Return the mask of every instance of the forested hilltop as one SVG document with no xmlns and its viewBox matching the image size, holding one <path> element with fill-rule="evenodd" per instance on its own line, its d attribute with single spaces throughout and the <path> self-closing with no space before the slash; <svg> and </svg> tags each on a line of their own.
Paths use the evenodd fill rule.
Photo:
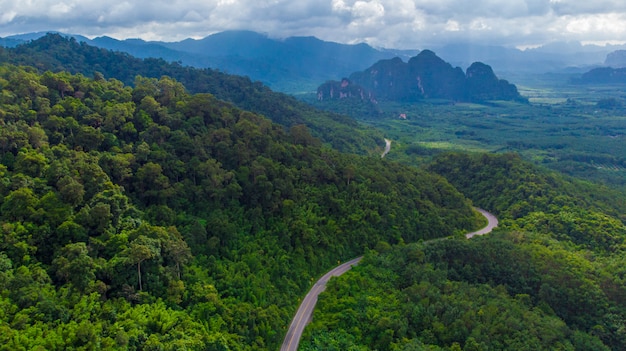
<svg viewBox="0 0 626 351">
<path fill-rule="evenodd" d="M 608 67 L 599 67 L 591 70 L 582 74 L 580 78 L 572 79 L 573 83 L 584 84 L 624 84 L 626 81 L 626 68 L 622 67 L 618 68 Z"/>
<path fill-rule="evenodd" d="M 370 153 L 375 148 L 384 146 L 383 136 L 378 132 L 363 126 L 346 116 L 317 109 L 288 95 L 275 92 L 259 82 L 252 82 L 249 78 L 228 74 L 212 69 L 200 69 L 182 65 L 178 62 L 168 62 L 162 59 L 151 58 L 139 59 L 124 53 L 97 48 L 57 34 L 48 34 L 40 38 L 14 48 L 0 48 L 0 62 L 36 67 L 40 74 L 46 71 L 58 72 L 65 71 L 91 77 L 97 72 L 107 79 L 114 78 L 129 86 L 134 85 L 136 75 L 149 78 L 171 77 L 181 83 L 191 93 L 210 93 L 219 99 L 233 103 L 238 107 L 265 116 L 274 122 L 289 127 L 300 124 L 305 124 L 314 136 L 331 145 L 340 151 L 364 154 Z"/>
<path fill-rule="evenodd" d="M 380 247 L 366 255 L 359 266 L 331 283 L 322 296 L 300 348 L 304 350 L 553 350 L 626 350 L 626 286 L 624 281 L 626 249 L 626 227 L 623 222 L 626 211 L 626 194 L 586 182 L 564 179 L 561 175 L 536 168 L 515 154 L 490 155 L 445 154 L 437 157 L 429 169 L 442 175 L 478 205 L 497 213 L 500 223 L 496 232 L 469 240 L 459 238 L 391 247 Z"/>
<path fill-rule="evenodd" d="M 132 87 L 96 73 L 93 79 L 64 72 L 55 73 L 5 64 L 0 69 L 0 350 L 61 349 L 186 350 L 277 350 L 293 311 L 313 280 L 338 262 L 357 256 L 374 247 L 446 236 L 477 227 L 477 219 L 467 200 L 441 176 L 372 157 L 343 154 L 322 145 L 301 123 L 286 129 L 257 114 L 240 109 L 209 94 L 188 94 L 182 84 L 168 77 L 157 78 L 136 77 Z"/>
</svg>

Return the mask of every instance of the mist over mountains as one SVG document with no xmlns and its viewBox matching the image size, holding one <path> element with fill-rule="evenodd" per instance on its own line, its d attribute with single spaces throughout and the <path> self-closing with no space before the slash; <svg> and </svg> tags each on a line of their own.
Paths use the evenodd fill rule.
<svg viewBox="0 0 626 351">
<path fill-rule="evenodd" d="M 523 50 L 490 45 L 481 42 L 463 43 L 445 43 L 437 47 L 402 50 L 375 48 L 363 43 L 351 45 L 324 41 L 313 37 L 291 37 L 283 39 L 271 38 L 265 34 L 249 31 L 225 31 L 208 36 L 202 39 L 188 39 L 177 42 L 146 41 L 139 39 L 120 40 L 104 36 L 91 39 L 81 35 L 61 34 L 96 47 L 128 53 L 139 58 L 154 57 L 195 67 L 218 69 L 227 73 L 246 76 L 262 82 L 277 91 L 292 93 L 314 91 L 321 82 L 349 75 L 354 72 L 364 70 L 380 60 L 398 57 L 406 61 L 419 53 L 420 49 L 429 49 L 454 66 L 467 67 L 474 62 L 488 63 L 498 75 L 510 73 L 536 73 L 557 72 L 582 73 L 603 65 L 608 54 L 625 46 L 606 46 L 582 45 L 578 42 L 554 43 L 537 48 Z M 43 36 L 47 32 L 40 32 L 11 36 L 0 40 L 1 46 L 12 47 Z"/>
</svg>

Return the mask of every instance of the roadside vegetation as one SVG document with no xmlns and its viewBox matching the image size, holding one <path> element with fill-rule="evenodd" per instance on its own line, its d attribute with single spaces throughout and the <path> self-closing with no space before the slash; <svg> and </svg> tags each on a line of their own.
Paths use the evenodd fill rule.
<svg viewBox="0 0 626 351">
<path fill-rule="evenodd" d="M 623 322 L 626 318 L 626 292 L 623 279 L 626 233 L 623 218 L 626 194 L 613 192 L 575 180 L 569 181 L 554 173 L 547 173 L 513 155 L 484 155 L 448 154 L 436 158 L 430 169 L 443 175 L 478 204 L 497 213 L 501 221 L 496 232 L 469 240 L 458 238 L 390 247 L 379 247 L 369 252 L 358 266 L 344 275 L 330 281 L 301 343 L 303 350 L 620 350 L 626 346 Z"/>
</svg>

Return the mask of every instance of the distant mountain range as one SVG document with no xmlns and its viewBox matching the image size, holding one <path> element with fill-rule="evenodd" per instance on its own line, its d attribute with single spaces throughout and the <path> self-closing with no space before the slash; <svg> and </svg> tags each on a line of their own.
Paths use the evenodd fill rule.
<svg viewBox="0 0 626 351">
<path fill-rule="evenodd" d="M 119 40 L 108 37 L 99 37 L 91 39 L 79 35 L 61 34 L 93 46 L 116 51 L 126 52 L 137 58 L 161 58 L 170 62 L 177 62 L 194 67 L 218 69 L 226 73 L 247 76 L 254 80 L 260 81 L 277 91 L 296 92 L 304 90 L 313 91 L 319 83 L 337 76 L 346 75 L 355 70 L 364 69 L 377 60 L 399 56 L 407 58 L 417 53 L 417 50 L 379 50 L 365 44 L 349 45 L 323 41 L 313 37 L 293 37 L 282 40 L 272 39 L 263 34 L 249 31 L 227 31 L 208 36 L 200 40 L 188 39 L 178 42 L 163 42 L 153 41 L 149 42 L 138 39 Z M 43 36 L 47 32 L 41 32 L 7 37 L 0 43 L 5 46 L 14 46 Z"/>
<path fill-rule="evenodd" d="M 425 99 L 443 99 L 455 101 L 461 101 L 484 102 L 490 100 L 513 100 L 523 102 L 527 101 L 518 93 L 517 87 L 505 80 L 498 79 L 490 66 L 479 62 L 473 63 L 465 72 L 459 67 L 454 67 L 429 50 L 425 50 L 405 63 L 399 58 L 380 61 L 364 71 L 356 72 L 340 81 L 329 81 L 321 85 L 317 91 L 318 100 L 361 100 L 374 103 L 379 99 L 394 101 L 415 101 Z"/>
<path fill-rule="evenodd" d="M 617 50 L 607 54 L 603 67 L 596 67 L 571 80 L 572 83 L 585 84 L 626 84 L 626 50 Z"/>
<path fill-rule="evenodd" d="M 498 46 L 491 46 L 484 43 L 473 43 L 449 44 L 432 48 L 438 55 L 455 66 L 466 67 L 476 61 L 488 63 L 496 71 L 502 73 L 541 73 L 554 72 L 581 73 L 599 66 L 603 66 L 607 55 L 616 50 L 626 49 L 625 45 L 609 45 L 605 46 L 589 45 L 582 45 L 578 42 L 555 42 L 540 47 L 523 50 Z"/>
<path fill-rule="evenodd" d="M 584 84 L 626 84 L 626 67 L 617 68 L 607 67 L 598 67 L 600 68 L 595 68 L 583 74 L 578 78 L 572 80 L 573 83 Z"/>
<path fill-rule="evenodd" d="M 312 37 L 292 37 L 284 39 L 273 39 L 264 34 L 248 31 L 226 31 L 211 35 L 199 40 L 189 39 L 177 42 L 147 41 L 136 39 L 120 40 L 104 36 L 91 39 L 81 35 L 58 33 L 96 47 L 127 53 L 138 58 L 161 58 L 168 61 L 199 68 L 213 68 L 227 73 L 246 76 L 253 80 L 262 82 L 274 90 L 288 93 L 313 92 L 320 83 L 338 77 L 345 77 L 353 72 L 366 69 L 378 61 L 397 57 L 407 60 L 418 54 L 420 50 L 399 50 L 374 48 L 366 44 L 348 45 L 325 41 Z M 571 74 L 580 74 L 604 65 L 608 55 L 617 50 L 625 50 L 626 46 L 610 46 L 582 45 L 577 42 L 564 43 L 560 42 L 525 50 L 473 43 L 449 44 L 428 48 L 454 66 L 467 67 L 474 62 L 485 62 L 501 75 L 555 72 Z M 0 38 L 0 46 L 13 47 L 44 36 L 47 32 L 36 32 Z"/>
<path fill-rule="evenodd" d="M 363 70 L 381 60 L 397 57 L 406 60 L 418 54 L 419 50 L 398 50 L 374 48 L 366 44 L 350 45 L 324 41 L 313 37 L 292 37 L 284 39 L 273 39 L 264 34 L 248 31 L 226 31 L 211 35 L 199 40 L 189 39 L 177 42 L 146 41 L 139 39 L 118 40 L 110 37 L 98 37 L 91 39 L 81 35 L 61 34 L 96 47 L 128 53 L 139 58 L 161 58 L 167 61 L 200 68 L 213 68 L 227 73 L 248 76 L 253 80 L 260 81 L 277 91 L 292 93 L 311 92 L 323 81 L 347 76 L 352 72 Z M 626 46 L 606 46 L 582 45 L 578 42 L 554 43 L 537 48 L 524 50 L 489 45 L 479 42 L 472 43 L 449 44 L 428 48 L 454 66 L 467 67 L 474 62 L 488 63 L 498 74 L 520 73 L 525 74 L 553 72 L 582 73 L 603 65 L 608 53 L 625 48 Z M 0 46 L 11 47 L 45 36 L 46 32 L 38 32 L 0 38 Z"/>
</svg>

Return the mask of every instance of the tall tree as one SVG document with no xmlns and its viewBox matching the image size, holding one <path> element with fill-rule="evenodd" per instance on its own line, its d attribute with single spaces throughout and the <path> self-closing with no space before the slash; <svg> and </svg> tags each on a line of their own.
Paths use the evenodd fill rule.
<svg viewBox="0 0 626 351">
<path fill-rule="evenodd" d="M 161 253 L 159 240 L 144 236 L 140 236 L 131 242 L 126 252 L 126 256 L 129 262 L 137 266 L 138 285 L 140 292 L 143 288 L 142 281 L 141 264 L 145 261 L 158 257 Z"/>
</svg>

